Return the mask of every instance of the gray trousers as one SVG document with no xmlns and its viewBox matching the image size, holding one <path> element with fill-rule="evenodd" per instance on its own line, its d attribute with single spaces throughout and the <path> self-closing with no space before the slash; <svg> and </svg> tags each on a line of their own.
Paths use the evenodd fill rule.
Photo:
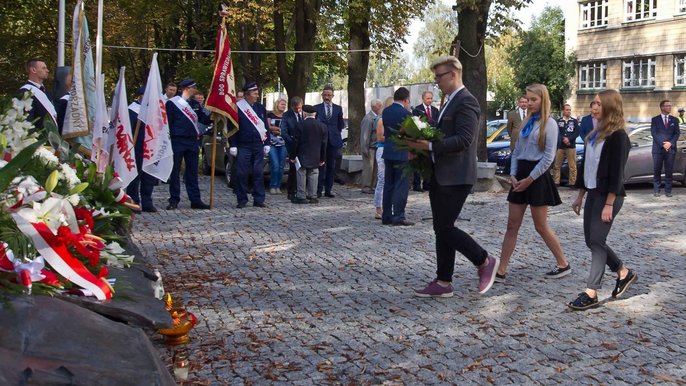
<svg viewBox="0 0 686 386">
<path fill-rule="evenodd" d="M 308 168 L 302 167 L 296 172 L 297 176 L 297 191 L 296 198 L 302 199 L 309 198 L 317 198 L 317 190 L 319 170 L 318 168 Z"/>
<path fill-rule="evenodd" d="M 376 186 L 375 170 L 376 154 L 376 148 L 370 148 L 367 155 L 362 154 L 362 174 L 361 181 L 362 189 L 372 190 L 372 187 Z"/>
<path fill-rule="evenodd" d="M 606 243 L 607 237 L 610 231 L 612 225 L 623 204 L 623 197 L 617 196 L 613 204 L 613 212 L 612 221 L 608 223 L 603 222 L 601 218 L 601 214 L 606 202 L 607 194 L 602 194 L 594 189 L 588 191 L 584 209 L 584 222 L 583 220 L 585 241 L 591 251 L 592 257 L 591 269 L 587 283 L 587 288 L 598 290 L 602 287 L 601 282 L 605 269 L 606 264 L 612 272 L 618 272 L 624 263 Z"/>
</svg>

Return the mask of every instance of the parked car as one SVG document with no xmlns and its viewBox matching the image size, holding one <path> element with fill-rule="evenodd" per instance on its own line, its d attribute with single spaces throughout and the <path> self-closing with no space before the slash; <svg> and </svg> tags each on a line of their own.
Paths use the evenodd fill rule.
<svg viewBox="0 0 686 386">
<path fill-rule="evenodd" d="M 488 121 L 486 125 L 486 142 L 487 144 L 495 141 L 510 140 L 509 134 L 505 128 L 507 123 L 507 119 L 496 120 Z"/>
<path fill-rule="evenodd" d="M 507 140 L 495 141 L 487 144 L 487 150 L 488 162 L 496 163 L 496 174 L 510 174 L 510 165 L 511 159 L 510 142 L 509 137 Z M 583 155 L 584 149 L 583 139 L 577 138 L 575 145 L 576 145 L 577 163 L 579 163 Z M 565 182 L 568 174 L 567 160 L 565 160 L 560 172 L 564 171 L 563 177 L 564 177 Z"/>
<path fill-rule="evenodd" d="M 631 147 L 625 168 L 625 184 L 653 182 L 652 137 L 649 123 L 643 123 L 641 124 L 631 124 L 627 125 Z M 673 171 L 673 177 L 674 181 L 679 182 L 686 187 L 686 124 L 681 124 L 680 128 L 681 134 L 677 143 L 677 153 L 675 159 Z M 561 179 L 566 181 L 568 173 L 568 168 L 565 163 L 561 170 Z M 581 158 L 578 149 L 577 144 L 577 160 L 579 168 Z"/>
</svg>

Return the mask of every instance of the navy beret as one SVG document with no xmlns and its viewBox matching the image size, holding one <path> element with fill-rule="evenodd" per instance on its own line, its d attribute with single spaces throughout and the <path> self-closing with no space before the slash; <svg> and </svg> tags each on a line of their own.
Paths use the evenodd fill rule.
<svg viewBox="0 0 686 386">
<path fill-rule="evenodd" d="M 248 82 L 250 83 L 245 84 L 242 90 L 243 91 L 245 92 L 258 89 L 257 83 L 253 82 Z"/>
<path fill-rule="evenodd" d="M 302 108 L 302 110 L 306 113 L 311 114 L 316 113 L 316 110 L 314 106 L 310 105 L 304 105 Z"/>
<path fill-rule="evenodd" d="M 197 86 L 196 82 L 192 79 L 185 79 L 178 83 L 179 88 L 185 88 Z"/>
</svg>

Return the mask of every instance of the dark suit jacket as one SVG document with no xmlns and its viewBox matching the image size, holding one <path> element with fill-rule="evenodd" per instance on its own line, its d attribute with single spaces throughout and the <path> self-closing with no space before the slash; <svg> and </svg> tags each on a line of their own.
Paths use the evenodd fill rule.
<svg viewBox="0 0 686 386">
<path fill-rule="evenodd" d="M 342 141 L 341 132 L 345 127 L 345 123 L 343 117 L 342 107 L 332 103 L 332 109 L 331 116 L 328 120 L 326 116 L 326 111 L 324 103 L 315 105 L 316 113 L 316 119 L 326 125 L 328 130 L 328 142 L 330 146 L 337 148 L 342 148 Z"/>
<path fill-rule="evenodd" d="M 624 183 L 624 171 L 629 152 L 631 147 L 628 135 L 625 130 L 617 130 L 606 138 L 601 153 L 598 166 L 596 180 L 596 189 L 601 193 L 606 194 L 611 192 L 619 196 L 625 196 Z M 584 169 L 586 160 L 584 155 L 582 159 L 580 168 L 577 168 L 578 172 L 575 187 L 580 188 L 585 188 L 584 177 Z"/>
<path fill-rule="evenodd" d="M 326 154 L 328 139 L 328 131 L 326 126 L 322 123 L 312 118 L 308 118 L 298 123 L 292 133 L 294 155 L 298 157 L 302 167 L 309 168 L 318 168 L 320 163 L 326 161 Z"/>
<path fill-rule="evenodd" d="M 431 107 L 430 105 L 431 115 L 431 120 L 428 119 L 425 108 L 423 104 L 422 104 L 415 106 L 412 112 L 412 115 L 427 118 L 427 122 L 428 122 L 430 126 L 434 126 L 435 128 L 436 123 L 436 119 L 438 119 L 440 113 L 438 109 L 432 105 Z"/>
<path fill-rule="evenodd" d="M 32 122 L 35 120 L 34 125 L 36 131 L 42 130 L 43 126 L 43 122 L 46 117 L 49 121 L 53 121 L 49 114 L 47 110 L 42 104 L 36 97 L 32 97 L 32 107 L 28 114 L 27 121 Z M 24 94 L 28 90 L 22 87 L 19 91 L 17 98 L 21 100 Z M 48 99 L 52 104 L 52 100 L 48 94 L 46 92 Z"/>
<path fill-rule="evenodd" d="M 516 108 L 508 113 L 506 129 L 510 137 L 510 150 L 513 151 L 519 135 L 519 132 L 521 128 L 522 120 L 519 114 L 519 110 L 520 109 Z"/>
<path fill-rule="evenodd" d="M 62 134 L 62 132 L 64 121 L 66 114 L 66 110 L 68 102 L 68 100 L 63 97 L 57 101 L 56 107 L 58 130 L 59 134 Z"/>
<path fill-rule="evenodd" d="M 287 147 L 289 158 L 294 159 L 295 157 L 295 153 L 293 153 L 293 142 L 292 135 L 299 120 L 296 117 L 296 113 L 291 109 L 290 109 L 284 113 L 280 124 L 281 134 Z"/>
<path fill-rule="evenodd" d="M 437 126 L 445 135 L 443 139 L 432 143 L 434 162 L 434 173 L 437 183 L 443 186 L 472 185 L 476 182 L 477 162 L 477 150 L 480 110 L 479 103 L 467 89 L 463 88 L 449 101 Z"/>
<path fill-rule="evenodd" d="M 593 126 L 592 117 L 590 114 L 583 117 L 582 117 L 579 128 L 579 136 L 585 141 L 587 135 L 593 130 Z"/>
<path fill-rule="evenodd" d="M 393 103 L 393 104 L 385 108 L 382 113 L 382 120 L 384 128 L 384 149 L 382 158 L 386 160 L 401 161 L 408 161 L 408 151 L 398 151 L 391 138 L 397 136 L 402 123 L 410 113 L 405 107 L 398 103 Z"/>
<path fill-rule="evenodd" d="M 653 139 L 652 154 L 660 154 L 665 152 L 662 144 L 666 141 L 672 142 L 671 143 L 670 153 L 675 153 L 678 139 L 680 135 L 679 123 L 677 118 L 672 116 L 668 116 L 668 126 L 665 127 L 661 114 L 651 119 L 651 134 Z"/>
</svg>

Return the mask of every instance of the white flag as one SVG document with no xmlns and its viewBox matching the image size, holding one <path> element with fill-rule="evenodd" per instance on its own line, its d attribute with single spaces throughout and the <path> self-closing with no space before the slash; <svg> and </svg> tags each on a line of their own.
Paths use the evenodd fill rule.
<svg viewBox="0 0 686 386">
<path fill-rule="evenodd" d="M 134 142 L 132 136 L 125 82 L 125 67 L 121 67 L 120 71 L 120 75 L 113 98 L 110 121 L 111 122 L 110 131 L 113 132 L 114 144 L 112 155 L 114 170 L 123 181 L 123 187 L 126 187 L 138 174 L 135 161 L 135 155 Z"/>
<path fill-rule="evenodd" d="M 91 130 L 96 108 L 95 103 L 96 96 L 95 77 L 87 20 L 82 8 L 82 0 L 76 5 L 73 17 L 73 40 L 74 56 L 72 70 L 72 85 L 64 121 L 62 136 L 66 139 L 73 139 L 87 151 L 91 151 Z"/>
<path fill-rule="evenodd" d="M 157 53 L 154 53 L 144 94 L 138 117 L 145 125 L 145 135 L 144 140 L 142 169 L 148 174 L 166 182 L 171 174 L 173 163 L 173 156 L 165 103 L 162 96 L 162 86 L 157 59 Z"/>
<path fill-rule="evenodd" d="M 92 149 L 91 160 L 95 162 L 99 173 L 104 173 L 105 169 L 109 162 L 110 152 L 111 146 L 114 142 L 112 132 L 110 129 L 110 119 L 106 105 L 104 87 L 104 74 L 101 74 L 98 84 L 100 85 L 99 89 L 96 95 L 96 109 L 93 132 L 93 145 Z"/>
</svg>

